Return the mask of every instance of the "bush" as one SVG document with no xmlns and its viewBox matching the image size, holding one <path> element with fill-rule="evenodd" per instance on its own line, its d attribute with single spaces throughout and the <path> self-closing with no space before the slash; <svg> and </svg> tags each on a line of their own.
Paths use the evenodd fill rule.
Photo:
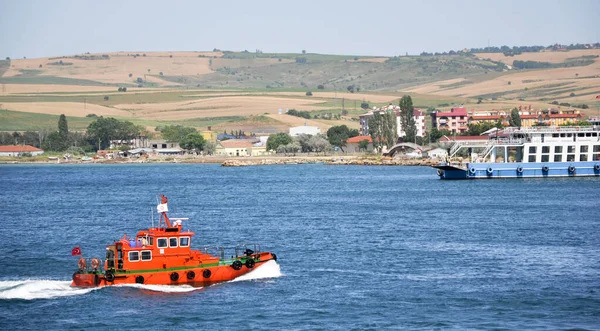
<svg viewBox="0 0 600 331">
<path fill-rule="evenodd" d="M 133 75 L 132 73 L 129 73 L 129 74 L 130 79 Z"/>
<path fill-rule="evenodd" d="M 98 116 L 96 114 L 90 113 L 92 114 L 87 114 L 86 117 L 91 118 L 95 118 Z"/>
<path fill-rule="evenodd" d="M 163 72 L 159 72 L 159 75 L 162 76 L 163 76 Z"/>
<path fill-rule="evenodd" d="M 104 100 L 107 101 L 109 100 L 109 96 L 104 96 Z"/>
<path fill-rule="evenodd" d="M 118 90 L 118 92 L 122 92 L 122 87 L 119 87 Z"/>
<path fill-rule="evenodd" d="M 360 106 L 361 108 L 366 110 L 366 109 L 370 108 L 370 105 L 366 102 L 363 101 Z"/>
<path fill-rule="evenodd" d="M 570 92 L 570 97 L 574 97 L 575 95 L 576 94 L 572 92 L 571 94 Z"/>
<path fill-rule="evenodd" d="M 311 91 L 307 91 L 306 94 L 306 96 L 312 96 L 313 95 Z"/>
<path fill-rule="evenodd" d="M 139 76 L 136 80 L 136 82 L 140 84 L 143 83 L 143 79 L 140 77 Z"/>
<path fill-rule="evenodd" d="M 324 90 L 324 85 L 321 84 L 317 86 L 317 89 L 322 90 Z"/>
</svg>

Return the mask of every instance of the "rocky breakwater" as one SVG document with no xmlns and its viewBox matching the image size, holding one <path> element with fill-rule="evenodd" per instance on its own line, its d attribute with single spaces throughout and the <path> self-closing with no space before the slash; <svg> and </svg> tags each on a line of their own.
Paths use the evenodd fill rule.
<svg viewBox="0 0 600 331">
<path fill-rule="evenodd" d="M 342 159 L 333 159 L 326 162 L 326 164 L 333 165 L 379 165 L 386 166 L 384 165 L 395 166 L 430 166 L 439 164 L 439 161 L 430 159 L 409 159 L 387 158 L 375 158 L 353 159 L 346 160 Z"/>
</svg>

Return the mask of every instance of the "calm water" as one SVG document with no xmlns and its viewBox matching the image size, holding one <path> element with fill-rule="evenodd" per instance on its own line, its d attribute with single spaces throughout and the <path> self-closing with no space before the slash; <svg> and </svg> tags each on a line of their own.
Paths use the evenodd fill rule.
<svg viewBox="0 0 600 331">
<path fill-rule="evenodd" d="M 5 165 L 0 166 L 0 199 L 2 203 L 0 245 L 0 329 L 194 329 L 514 329 L 600 329 L 600 178 L 454 181 L 438 181 L 434 169 L 422 167 L 367 167 L 307 165 L 225 168 L 215 165 L 105 165 L 53 166 Z M 264 249 L 278 253 L 279 265 L 273 264 L 248 280 L 226 283 L 197 290 L 183 287 L 123 287 L 92 290 L 71 289 L 68 285 L 77 260 L 69 251 L 79 244 L 85 256 L 102 256 L 106 243 L 149 225 L 158 192 L 169 197 L 170 216 L 191 218 L 184 226 L 196 230 L 195 247 L 207 245 L 233 245 L 241 241 L 259 242 Z"/>
</svg>

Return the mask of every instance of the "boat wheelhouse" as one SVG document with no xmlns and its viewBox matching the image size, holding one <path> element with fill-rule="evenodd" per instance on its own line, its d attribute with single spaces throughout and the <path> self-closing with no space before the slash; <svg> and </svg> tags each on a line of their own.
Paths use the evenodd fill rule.
<svg viewBox="0 0 600 331">
<path fill-rule="evenodd" d="M 471 161 L 466 163 L 446 162 L 433 166 L 438 169 L 438 176 L 442 179 L 473 179 L 549 177 L 600 176 L 600 129 L 596 126 L 575 127 L 534 127 L 520 128 L 512 127 L 499 130 L 487 140 L 457 141 L 452 145 L 449 155 L 449 160 L 459 155 L 465 157 Z"/>
<path fill-rule="evenodd" d="M 158 226 L 138 231 L 135 237 L 130 238 L 125 235 L 120 239 L 107 246 L 105 259 L 94 258 L 88 259 L 81 257 L 78 262 L 78 269 L 73 275 L 72 286 L 87 287 L 127 284 L 180 285 L 204 286 L 209 284 L 231 280 L 251 271 L 269 261 L 278 259 L 274 253 L 262 252 L 257 244 L 243 244 L 228 249 L 223 247 L 206 247 L 199 250 L 190 249 L 195 232 L 183 229 L 182 222 L 188 218 L 168 218 L 167 198 L 161 195 L 161 203 L 157 207 L 160 217 Z"/>
</svg>

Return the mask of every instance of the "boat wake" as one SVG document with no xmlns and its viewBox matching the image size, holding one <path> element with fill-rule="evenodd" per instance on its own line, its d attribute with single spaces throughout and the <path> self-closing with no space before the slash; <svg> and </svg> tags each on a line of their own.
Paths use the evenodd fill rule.
<svg viewBox="0 0 600 331">
<path fill-rule="evenodd" d="M 50 280 L 38 279 L 25 279 L 27 280 L 5 281 L 0 281 L 0 299 L 21 299 L 26 300 L 47 299 L 85 294 L 98 289 L 96 288 L 76 288 L 70 286 L 71 281 Z"/>
<path fill-rule="evenodd" d="M 236 278 L 229 282 L 245 281 L 261 279 L 270 278 L 277 278 L 282 276 L 279 264 L 273 260 L 268 261 L 258 268 L 246 274 Z"/>
<path fill-rule="evenodd" d="M 48 299 L 86 294 L 102 288 L 86 288 L 70 287 L 71 281 L 67 281 L 43 279 L 27 279 L 23 280 L 16 280 L 0 281 L 0 300 L 20 299 L 25 300 Z M 260 267 L 229 282 L 247 281 L 270 278 L 277 278 L 282 276 L 280 268 L 277 262 L 270 260 Z M 118 287 L 133 288 L 157 292 L 172 293 L 183 293 L 196 291 L 203 288 L 194 287 L 187 285 L 155 285 L 133 284 L 124 284 L 110 287 Z"/>
</svg>

